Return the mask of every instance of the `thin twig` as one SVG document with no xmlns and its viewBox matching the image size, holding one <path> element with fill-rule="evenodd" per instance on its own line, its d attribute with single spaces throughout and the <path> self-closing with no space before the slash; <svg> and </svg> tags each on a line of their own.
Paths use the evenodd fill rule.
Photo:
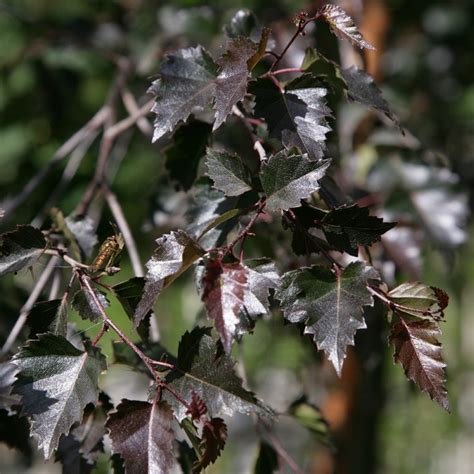
<svg viewBox="0 0 474 474">
<path fill-rule="evenodd" d="M 37 282 L 31 292 L 29 297 L 21 309 L 19 316 L 0 352 L 0 356 L 4 355 L 9 351 L 25 324 L 29 313 L 33 306 L 36 302 L 53 272 L 59 260 L 58 256 L 53 256 L 49 261 Z"/>
<path fill-rule="evenodd" d="M 122 100 L 124 104 L 127 111 L 131 116 L 139 112 L 140 109 L 133 95 L 128 88 L 122 89 Z M 153 135 L 153 127 L 143 115 L 137 121 L 137 126 L 148 139 Z"/>
<path fill-rule="evenodd" d="M 300 68 L 284 68 L 276 71 L 272 71 L 271 74 L 274 76 L 282 74 L 293 73 L 301 73 L 305 71 L 304 69 Z"/>
</svg>

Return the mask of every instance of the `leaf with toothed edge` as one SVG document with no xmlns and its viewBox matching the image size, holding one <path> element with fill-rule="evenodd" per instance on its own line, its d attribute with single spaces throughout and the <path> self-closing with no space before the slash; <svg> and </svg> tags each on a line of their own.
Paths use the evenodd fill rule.
<svg viewBox="0 0 474 474">
<path fill-rule="evenodd" d="M 275 155 L 272 155 L 267 161 L 263 163 L 260 176 L 263 189 L 267 197 L 266 204 L 266 210 L 270 211 L 275 211 L 279 209 L 284 210 L 301 206 L 301 200 L 307 198 L 320 187 L 319 180 L 325 175 L 326 171 L 330 164 L 330 160 L 326 160 L 319 162 L 309 160 L 305 155 L 295 154 L 288 155 L 286 151 L 281 151 Z"/>
<path fill-rule="evenodd" d="M 22 396 L 22 404 L 23 414 L 28 416 L 31 422 L 31 433 L 38 441 L 38 445 L 44 452 L 45 459 L 49 459 L 57 447 L 61 434 L 67 434 L 74 423 L 81 421 L 84 409 L 88 403 L 96 403 L 98 395 L 98 378 L 101 371 L 105 370 L 105 359 L 98 348 L 87 344 L 85 353 L 79 350 L 68 342 L 64 337 L 51 334 L 43 334 L 36 339 L 28 342 L 11 361 L 20 369 L 14 392 Z"/>
<path fill-rule="evenodd" d="M 74 296 L 72 303 L 73 309 L 80 315 L 82 319 L 88 319 L 93 322 L 96 322 L 102 319 L 102 313 L 100 308 L 99 308 L 89 292 L 80 289 Z M 96 289 L 93 289 L 96 298 L 103 308 L 111 306 L 104 293 Z"/>
<path fill-rule="evenodd" d="M 221 339 L 224 348 L 227 354 L 230 354 L 233 340 L 235 338 L 240 320 L 239 316 L 244 307 L 244 295 L 248 291 L 247 272 L 247 268 L 239 263 L 223 263 L 218 259 L 209 259 L 206 265 L 206 269 L 203 278 L 202 286 L 203 288 L 202 299 L 206 307 L 209 317 L 214 320 L 215 327 Z"/>
<path fill-rule="evenodd" d="M 193 472 L 198 473 L 209 465 L 216 461 L 224 447 L 227 437 L 227 426 L 221 418 L 213 418 L 210 420 L 205 422 L 202 431 L 201 441 L 199 446 L 200 450 L 200 455 L 198 461 L 193 466 Z"/>
<path fill-rule="evenodd" d="M 184 121 L 196 110 L 203 110 L 209 107 L 214 99 L 216 87 L 215 82 L 217 74 L 217 67 L 208 52 L 203 47 L 199 46 L 194 48 L 181 49 L 166 56 L 161 65 L 158 79 L 154 81 L 148 91 L 151 94 L 156 96 L 156 100 L 152 110 L 156 115 L 154 126 L 153 143 L 166 133 L 173 130 L 179 121 Z"/>
<path fill-rule="evenodd" d="M 441 347 L 438 338 L 441 333 L 439 326 L 435 321 L 425 320 L 410 320 L 401 316 L 398 321 L 392 327 L 389 340 L 395 348 L 394 360 L 403 366 L 407 378 L 415 382 L 419 388 L 449 412 L 450 408 L 445 385 L 445 374 L 444 370 L 446 366 L 442 358 Z"/>
<path fill-rule="evenodd" d="M 243 388 L 242 381 L 236 374 L 234 366 L 235 362 L 224 352 L 220 340 L 216 343 L 211 336 L 211 328 L 203 328 L 197 327 L 191 332 L 186 332 L 181 339 L 178 351 L 178 368 L 166 376 L 165 382 L 185 400 L 190 404 L 193 391 L 205 402 L 210 417 L 227 415 L 231 416 L 236 412 L 245 414 L 272 417 L 274 413 L 255 397 L 253 393 Z M 181 422 L 187 415 L 187 408 L 172 395 L 165 390 L 162 397 L 169 402 L 177 419 Z"/>
<path fill-rule="evenodd" d="M 118 406 L 116 411 L 109 416 L 106 425 L 110 432 L 110 436 L 114 453 L 119 453 L 123 460 L 128 474 L 165 474 L 171 471 L 176 463 L 173 444 L 175 437 L 172 427 L 173 413 L 168 403 L 161 401 L 151 403 L 140 401 L 132 401 L 124 399 Z"/>
<path fill-rule="evenodd" d="M 353 20 L 340 6 L 331 4 L 326 4 L 319 10 L 318 15 L 324 19 L 329 25 L 332 32 L 338 37 L 350 41 L 353 45 L 363 49 L 376 50 L 373 46 L 366 41 L 358 30 Z"/>
<path fill-rule="evenodd" d="M 379 278 L 378 273 L 371 267 L 366 266 L 361 262 L 353 262 L 343 270 L 332 271 L 328 268 L 317 265 L 288 272 L 282 276 L 282 283 L 274 296 L 279 300 L 286 319 L 293 323 L 305 323 L 305 334 L 312 334 L 318 349 L 324 350 L 328 358 L 333 364 L 340 377 L 348 345 L 354 345 L 354 336 L 357 330 L 367 328 L 363 316 L 363 306 L 373 306 L 373 298 L 366 286 L 369 280 L 375 280 Z"/>
</svg>

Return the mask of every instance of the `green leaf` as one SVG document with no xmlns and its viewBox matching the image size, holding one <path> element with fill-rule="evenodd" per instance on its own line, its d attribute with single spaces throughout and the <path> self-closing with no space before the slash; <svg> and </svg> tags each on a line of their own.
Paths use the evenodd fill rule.
<svg viewBox="0 0 474 474">
<path fill-rule="evenodd" d="M 444 310 L 447 306 L 449 302 L 449 298 L 445 291 L 436 287 L 428 286 L 420 282 L 406 282 L 391 290 L 387 295 L 395 306 L 397 313 L 400 312 L 422 319 L 429 318 L 436 320 L 440 320 L 444 318 Z"/>
<path fill-rule="evenodd" d="M 350 68 L 339 70 L 340 74 L 342 77 L 347 88 L 347 94 L 348 98 L 383 113 L 398 126 L 400 126 L 398 118 L 393 113 L 390 109 L 380 90 L 376 85 L 373 78 L 366 72 L 352 65 Z"/>
<path fill-rule="evenodd" d="M 116 411 L 110 415 L 106 425 L 109 430 L 114 454 L 118 452 L 124 461 L 127 474 L 165 474 L 171 472 L 176 463 L 173 445 L 175 437 L 172 427 L 173 413 L 169 405 L 164 401 L 150 403 L 139 401 L 132 401 L 124 399 L 118 406 Z"/>
<path fill-rule="evenodd" d="M 232 209 L 225 212 L 221 215 L 212 220 L 201 233 L 198 238 L 198 241 L 208 233 L 209 231 L 235 217 L 243 213 L 243 209 Z"/>
<path fill-rule="evenodd" d="M 88 403 L 96 403 L 98 395 L 98 379 L 100 372 L 106 369 L 105 359 L 98 348 L 87 345 L 85 353 L 79 350 L 61 336 L 50 334 L 43 334 L 36 339 L 28 342 L 14 358 L 12 362 L 20 369 L 18 380 L 15 385 L 15 392 L 22 396 L 22 403 L 23 413 L 27 415 L 31 422 L 31 435 L 37 439 L 39 448 L 43 449 L 45 458 L 48 459 L 56 449 L 61 435 L 68 433 L 73 424 L 82 420 L 84 409 Z"/>
<path fill-rule="evenodd" d="M 54 225 L 55 229 L 63 234 L 68 244 L 69 249 L 73 258 L 80 262 L 82 261 L 81 256 L 81 252 L 80 247 L 74 234 L 69 227 L 65 218 L 61 210 L 54 208 L 50 210 L 50 215 Z"/>
<path fill-rule="evenodd" d="M 41 231 L 31 226 L 25 225 L 19 225 L 15 230 L 0 235 L 0 276 L 12 272 L 17 272 L 25 267 L 33 265 L 42 253 L 46 246 L 46 242 Z"/>
<path fill-rule="evenodd" d="M 232 110 L 233 106 L 243 99 L 247 91 L 247 86 L 249 71 L 248 61 L 254 56 L 259 46 L 247 37 L 239 37 L 234 39 L 228 44 L 226 53 L 218 59 L 217 63 L 219 67 L 219 74 L 216 80 L 215 102 L 216 118 L 213 128 L 214 131 L 223 123 Z"/>
<path fill-rule="evenodd" d="M 54 300 L 39 302 L 34 305 L 27 317 L 27 323 L 30 328 L 30 332 L 29 337 L 32 338 L 41 333 L 51 332 L 51 333 L 65 337 L 67 333 L 67 321 L 68 319 L 66 303 L 66 299 L 56 299 Z"/>
<path fill-rule="evenodd" d="M 153 142 L 157 141 L 166 133 L 173 130 L 178 122 L 186 120 L 190 114 L 197 110 L 204 110 L 210 107 L 215 95 L 215 79 L 217 75 L 217 67 L 208 52 L 202 46 L 194 48 L 181 49 L 166 56 L 161 65 L 158 79 L 153 82 L 148 92 L 157 97 L 152 110 L 156 115 Z"/>
<path fill-rule="evenodd" d="M 187 190 L 191 188 L 196 178 L 199 164 L 201 159 L 205 154 L 206 147 L 212 130 L 212 128 L 209 124 L 198 121 L 193 121 L 179 127 L 173 135 L 173 143 L 165 150 L 166 162 L 166 166 L 172 179 L 175 180 L 182 189 Z"/>
<path fill-rule="evenodd" d="M 96 303 L 88 291 L 80 290 L 73 296 L 72 305 L 73 309 L 80 315 L 82 319 L 87 319 L 93 322 L 97 322 L 102 320 L 102 312 L 100 307 L 98 307 Z M 103 292 L 96 289 L 93 290 L 98 301 L 104 309 L 110 305 L 110 303 Z"/>
<path fill-rule="evenodd" d="M 386 223 L 380 218 L 369 215 L 369 208 L 366 207 L 362 208 L 355 204 L 350 206 L 344 206 L 328 211 L 321 210 L 308 205 L 302 207 L 300 215 L 301 220 L 309 227 L 317 227 L 322 229 L 329 244 L 337 250 L 346 252 L 354 256 L 358 256 L 358 246 L 368 246 L 381 239 L 381 235 L 388 231 L 396 225 L 395 223 Z M 302 212 L 305 216 L 301 216 Z"/>
<path fill-rule="evenodd" d="M 324 176 L 331 160 L 317 162 L 309 159 L 303 155 L 295 154 L 287 155 L 286 151 L 282 151 L 272 156 L 267 161 L 263 163 L 260 176 L 263 189 L 267 197 L 266 206 L 266 210 L 271 211 L 275 211 L 279 209 L 284 210 L 301 206 L 301 199 L 310 197 L 312 193 L 318 190 L 320 186 L 318 181 Z"/>
<path fill-rule="evenodd" d="M 403 366 L 407 378 L 415 382 L 422 391 L 428 393 L 430 397 L 441 405 L 445 410 L 450 411 L 445 382 L 445 375 L 444 370 L 446 366 L 442 358 L 441 347 L 438 338 L 441 333 L 437 323 L 429 320 L 417 320 L 411 321 L 402 317 L 392 326 L 389 341 L 395 348 L 394 360 Z"/>
<path fill-rule="evenodd" d="M 147 270 L 145 287 L 142 297 L 136 308 L 134 316 L 134 324 L 136 327 L 152 308 L 156 299 L 164 288 L 170 284 L 179 276 L 189 268 L 194 262 L 204 254 L 204 251 L 186 232 L 179 230 L 163 236 L 156 240 L 157 246 L 152 257 L 146 264 Z"/>
<path fill-rule="evenodd" d="M 328 358 L 333 364 L 340 377 L 348 345 L 354 345 L 354 336 L 357 330 L 367 328 L 363 316 L 363 306 L 373 305 L 373 298 L 366 285 L 370 279 L 378 279 L 378 273 L 371 267 L 367 267 L 361 262 L 354 262 L 342 270 L 338 269 L 333 271 L 327 268 L 319 266 L 314 266 L 289 272 L 282 276 L 282 283 L 275 296 L 279 300 L 286 319 L 293 323 L 305 323 L 305 334 L 312 334 L 318 349 L 324 350 Z"/>
<path fill-rule="evenodd" d="M 262 404 L 253 394 L 242 387 L 242 380 L 236 375 L 234 367 L 235 363 L 222 349 L 220 342 L 216 343 L 210 335 L 210 328 L 195 328 L 191 333 L 186 332 L 181 339 L 178 351 L 178 368 L 166 376 L 166 383 L 190 404 L 193 392 L 206 403 L 210 417 L 226 415 L 231 416 L 237 412 L 249 415 L 254 413 L 260 416 L 272 416 L 273 412 Z M 186 417 L 186 407 L 165 390 L 163 396 L 173 408 L 176 418 L 180 421 Z"/>
<path fill-rule="evenodd" d="M 310 74 L 305 74 L 287 84 L 283 92 L 269 79 L 261 79 L 250 84 L 249 92 L 255 95 L 255 116 L 264 119 L 267 123 L 270 136 L 279 139 L 287 149 L 296 146 L 312 160 L 318 160 L 324 157 L 326 149 L 325 145 L 326 135 L 330 130 L 326 119 L 331 113 L 324 100 L 327 93 L 325 88 L 320 87 L 317 78 Z"/>
<path fill-rule="evenodd" d="M 353 45 L 363 49 L 375 50 L 375 48 L 366 41 L 358 30 L 353 20 L 340 6 L 331 4 L 325 4 L 318 12 L 318 16 L 322 17 L 329 25 L 332 32 L 338 37 L 350 41 Z"/>
<path fill-rule="evenodd" d="M 237 155 L 232 155 L 224 151 L 219 151 L 209 148 L 206 155 L 206 165 L 208 170 L 207 175 L 211 178 L 214 183 L 214 187 L 222 191 L 228 196 L 237 196 L 246 192 L 252 189 L 251 177 L 249 171 Z"/>
</svg>

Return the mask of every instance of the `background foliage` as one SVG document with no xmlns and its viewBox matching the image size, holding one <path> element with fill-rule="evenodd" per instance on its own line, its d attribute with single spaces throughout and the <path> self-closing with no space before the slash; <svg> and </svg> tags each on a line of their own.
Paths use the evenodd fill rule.
<svg viewBox="0 0 474 474">
<path fill-rule="evenodd" d="M 339 436 L 340 461 L 346 472 L 446 472 L 461 472 L 472 461 L 474 385 L 472 379 L 474 354 L 469 336 L 474 324 L 471 299 L 474 292 L 473 243 L 464 221 L 472 205 L 474 146 L 474 92 L 469 45 L 473 43 L 472 2 L 411 2 L 395 0 L 369 3 L 356 21 L 375 35 L 369 14 L 380 8 L 376 25 L 385 24 L 386 41 L 376 45 L 383 55 L 372 70 L 405 128 L 414 133 L 401 140 L 391 127 L 373 128 L 373 117 L 357 106 L 343 105 L 336 114 L 340 144 L 329 143 L 348 176 L 338 176 L 356 196 L 359 188 L 368 186 L 376 200 L 380 192 L 390 189 L 387 220 L 401 220 L 415 206 L 419 211 L 429 238 L 399 233 L 389 242 L 395 258 L 403 256 L 396 244 L 407 249 L 403 276 L 445 288 L 451 296 L 443 338 L 452 412 L 449 417 L 424 396 L 413 392 L 382 341 L 383 362 L 371 360 L 370 354 L 361 354 L 362 366 L 353 358 L 340 383 L 335 379 L 329 366 L 321 366 L 313 348 L 300 342 L 299 330 L 273 320 L 259 323 L 253 336 L 247 337 L 239 356 L 245 360 L 246 376 L 261 398 L 277 409 L 288 404 L 305 388 L 317 401 Z M 294 1 L 264 1 L 232 2 L 217 1 L 210 4 L 197 1 L 151 2 L 143 1 L 94 2 L 16 1 L 0 4 L 0 36 L 3 47 L 0 53 L 0 124 L 1 207 L 7 207 L 9 201 L 47 163 L 62 143 L 100 109 L 116 73 L 114 54 L 132 55 L 137 71 L 128 83 L 133 96 L 141 98 L 164 53 L 200 43 L 217 55 L 223 51 L 221 27 L 239 7 L 251 7 L 263 24 L 271 24 L 276 37 L 287 38 L 292 24 L 287 20 L 307 4 Z M 152 254 L 154 239 L 184 222 L 179 212 L 184 194 L 176 193 L 166 174 L 165 161 L 173 174 L 174 158 L 162 143 L 153 145 L 136 130 L 122 136 L 115 151 L 121 163 L 112 184 L 132 228 L 144 230 L 135 234 L 143 262 Z M 192 326 L 201 308 L 190 277 L 181 279 L 164 291 L 157 306 L 163 343 L 175 349 L 182 334 Z M 211 472 L 242 472 L 256 457 L 250 421 L 237 417 L 230 427 L 228 447 Z M 308 472 L 322 472 L 329 450 L 289 420 L 281 424 L 279 435 L 289 441 L 288 449 Z M 2 279 L 1 332 L 7 336 L 33 284 L 30 273 Z M 41 214 L 65 167 L 61 162 L 18 210 L 6 227 L 35 220 L 38 226 L 47 217 Z M 10 426 L 8 417 L 1 417 L 1 437 L 16 429 L 23 458 L 4 447 L 2 473 L 20 468 L 40 473 L 46 468 L 35 456 L 19 425 Z M 79 162 L 73 185 L 63 189 L 60 206 L 66 215 L 73 211 L 93 174 L 99 145 L 95 142 Z M 116 406 L 122 398 L 138 398 L 144 383 L 140 376 L 118 368 L 103 381 Z M 351 60 L 343 45 L 340 51 L 324 26 L 317 33 L 321 48 L 344 61 Z M 259 257 L 265 247 L 265 237 L 248 241 L 249 253 Z M 94 337 L 99 327 L 77 317 L 77 328 Z M 307 38 L 302 38 L 290 54 L 289 61 L 300 62 Z M 114 320 L 126 326 L 127 320 L 113 300 L 109 311 Z M 107 210 L 98 230 L 100 242 L 110 233 Z M 121 281 L 133 275 L 127 259 L 123 259 Z M 104 336 L 104 352 L 111 357 L 113 335 Z M 361 369 L 377 365 L 378 384 Z M 455 174 L 431 171 L 438 164 L 449 167 Z M 130 380 L 126 394 L 120 381 L 123 376 Z M 382 410 L 379 418 L 371 410 L 376 404 Z M 245 134 L 243 130 L 233 138 L 238 143 Z M 99 459 L 99 470 L 106 471 L 105 461 Z M 358 398 L 365 402 L 365 407 L 356 406 Z M 48 472 L 59 467 L 51 462 Z M 367 450 L 368 439 L 375 443 Z"/>
</svg>

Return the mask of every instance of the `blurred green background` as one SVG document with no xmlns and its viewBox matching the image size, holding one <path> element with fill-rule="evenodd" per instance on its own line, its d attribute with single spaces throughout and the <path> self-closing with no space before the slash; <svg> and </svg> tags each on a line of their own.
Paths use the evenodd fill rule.
<svg viewBox="0 0 474 474">
<path fill-rule="evenodd" d="M 149 0 L 13 0 L 0 3 L 0 208 L 7 207 L 30 179 L 47 164 L 58 147 L 101 107 L 116 73 L 115 58 L 122 54 L 132 58 L 137 70 L 127 85 L 140 104 L 146 101 L 145 93 L 164 53 L 199 42 L 217 54 L 225 43 L 221 28 L 241 6 L 251 9 L 262 23 L 271 26 L 276 37 L 291 33 L 291 17 L 302 9 L 313 9 L 319 4 L 293 0 L 212 1 L 184 0 L 154 2 Z M 433 161 L 444 164 L 459 176 L 455 189 L 465 197 L 464 217 L 472 207 L 474 183 L 474 69 L 471 50 L 474 43 L 474 1 L 384 0 L 361 1 L 341 2 L 353 13 L 366 35 L 378 38 L 379 55 L 371 67 L 403 124 L 426 149 L 435 150 Z M 421 245 L 422 281 L 446 289 L 451 297 L 442 338 L 448 369 L 448 386 L 453 413 L 447 414 L 407 382 L 400 367 L 393 365 L 389 349 L 384 349 L 381 391 L 367 400 L 367 404 L 380 395 L 381 414 L 376 420 L 361 418 L 351 441 L 359 453 L 344 454 L 351 463 L 344 472 L 413 473 L 471 473 L 474 465 L 474 244 L 470 225 L 461 224 L 456 246 L 441 248 L 424 239 Z M 283 325 L 280 317 L 257 324 L 254 336 L 247 336 L 235 355 L 245 361 L 247 382 L 262 397 L 281 410 L 306 389 L 337 419 L 337 396 L 350 397 L 346 384 L 337 385 L 307 340 L 303 343 L 297 329 Z M 119 159 L 113 186 L 135 235 L 143 263 L 152 252 L 154 237 L 181 224 L 180 199 L 164 175 L 163 144 L 154 145 L 135 129 L 121 138 L 124 156 Z M 156 307 L 163 343 L 174 352 L 182 333 L 193 326 L 202 309 L 190 274 L 165 291 Z M 234 420 L 225 455 L 209 472 L 248 472 L 256 457 L 252 420 Z M 284 420 L 277 431 L 305 472 L 324 473 L 329 451 L 306 432 Z M 46 179 L 3 226 L 7 228 L 41 218 L 41 211 L 66 166 L 66 159 L 55 167 Z M 0 331 L 7 334 L 31 286 L 31 275 L 21 274 L 2 281 Z M 80 162 L 73 181 L 60 198 L 60 206 L 66 215 L 74 210 L 93 173 L 98 150 L 98 139 Z M 351 119 L 353 108 L 339 108 L 335 119 L 341 123 L 338 156 L 343 164 L 356 151 L 362 156 L 367 149 L 371 160 L 384 159 L 382 151 L 373 157 L 375 147 L 356 150 L 357 138 Z M 104 383 L 115 402 L 131 393 L 144 397 L 144 380 L 124 368 L 116 368 Z M 22 464 L 7 447 L 0 448 L 0 472 L 60 473 L 60 465 L 35 458 L 31 467 Z M 366 423 L 374 426 L 372 459 L 364 459 L 364 446 L 356 433 Z M 312 30 L 288 59 L 297 61 L 304 48 L 320 32 Z M 110 215 L 105 212 L 98 229 L 99 242 L 110 233 Z M 111 315 L 127 328 L 128 322 L 117 305 L 112 304 Z M 77 318 L 78 330 L 93 335 L 98 329 Z M 126 257 L 120 281 L 133 276 Z M 342 47 L 338 53 L 343 61 L 350 61 L 350 54 Z M 107 472 L 105 456 L 96 472 Z M 110 334 L 103 348 L 110 355 Z M 129 392 L 122 394 L 124 377 Z M 324 35 L 321 48 L 330 43 Z M 333 405 L 324 404 L 328 397 L 333 399 Z"/>
</svg>

